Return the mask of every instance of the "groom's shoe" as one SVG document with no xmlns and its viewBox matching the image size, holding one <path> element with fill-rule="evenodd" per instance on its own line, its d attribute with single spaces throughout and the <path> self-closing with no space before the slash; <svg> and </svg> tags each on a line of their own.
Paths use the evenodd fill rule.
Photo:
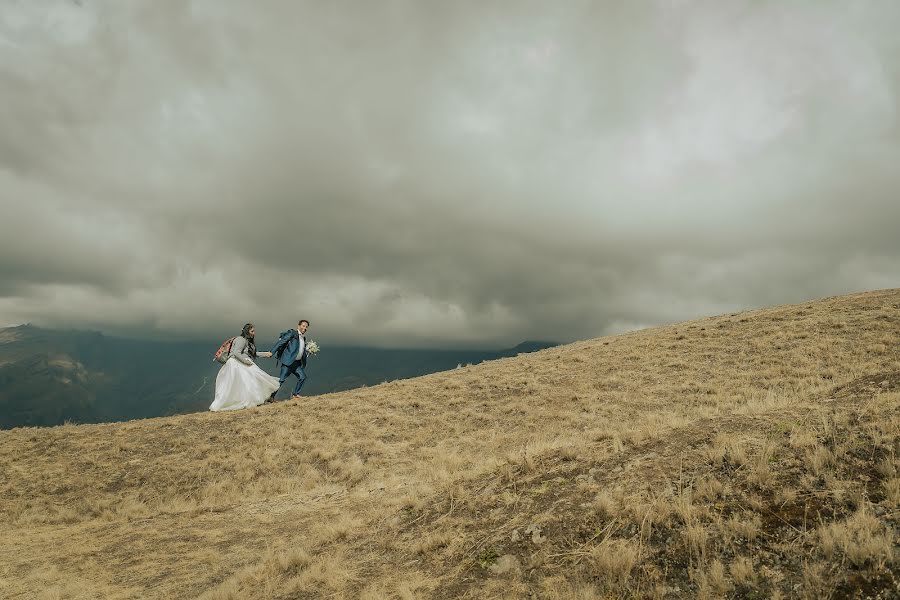
<svg viewBox="0 0 900 600">
<path fill-rule="evenodd" d="M 297 400 L 301 399 L 301 396 L 299 395 L 292 395 L 291 400 Z"/>
</svg>

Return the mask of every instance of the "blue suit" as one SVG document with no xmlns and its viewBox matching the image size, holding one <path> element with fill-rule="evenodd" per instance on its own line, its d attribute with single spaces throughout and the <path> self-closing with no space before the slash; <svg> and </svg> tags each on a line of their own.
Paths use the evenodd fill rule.
<svg viewBox="0 0 900 600">
<path fill-rule="evenodd" d="M 283 333 L 271 350 L 273 356 L 278 357 L 280 366 L 279 383 L 279 388 L 290 375 L 295 375 L 298 380 L 293 391 L 294 396 L 298 396 L 306 380 L 305 368 L 307 363 L 307 349 L 305 341 L 302 355 L 298 360 L 297 356 L 300 345 L 300 335 L 298 329 L 292 329 Z M 270 397 L 274 398 L 277 391 Z"/>
</svg>

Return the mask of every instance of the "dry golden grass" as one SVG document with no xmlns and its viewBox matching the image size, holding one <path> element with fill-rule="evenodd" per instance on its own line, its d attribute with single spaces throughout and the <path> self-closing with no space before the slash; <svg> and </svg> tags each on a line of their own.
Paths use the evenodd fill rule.
<svg viewBox="0 0 900 600">
<path fill-rule="evenodd" d="M 0 431 L 0 598 L 523 598 L 791 598 L 896 597 L 900 487 L 900 291 L 890 290 L 723 316 L 589 341 L 414 379 L 228 414 L 200 414 L 125 423 Z"/>
</svg>

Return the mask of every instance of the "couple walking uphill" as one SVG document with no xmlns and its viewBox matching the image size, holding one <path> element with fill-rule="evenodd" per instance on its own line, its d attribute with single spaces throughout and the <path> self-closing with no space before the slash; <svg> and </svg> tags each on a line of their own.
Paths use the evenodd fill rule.
<svg viewBox="0 0 900 600">
<path fill-rule="evenodd" d="M 298 378 L 291 398 L 297 398 L 306 380 L 305 370 L 308 356 L 317 352 L 318 346 L 313 342 L 307 342 L 306 338 L 309 322 L 303 318 L 297 326 L 282 333 L 270 352 L 257 352 L 255 342 L 255 329 L 252 323 L 245 324 L 240 335 L 225 343 L 216 354 L 215 360 L 224 363 L 216 377 L 215 398 L 210 407 L 211 411 L 237 410 L 275 401 L 275 395 L 286 379 L 292 375 Z M 257 357 L 275 357 L 281 367 L 278 379 L 270 375 L 254 363 Z"/>
</svg>

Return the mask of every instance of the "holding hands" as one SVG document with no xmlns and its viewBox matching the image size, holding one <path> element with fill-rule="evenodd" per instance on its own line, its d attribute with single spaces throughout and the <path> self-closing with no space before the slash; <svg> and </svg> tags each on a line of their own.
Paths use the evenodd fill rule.
<svg viewBox="0 0 900 600">
<path fill-rule="evenodd" d="M 272 357 L 272 352 L 264 351 L 266 352 L 259 352 L 258 351 L 257 356 L 265 358 L 269 358 Z"/>
</svg>

